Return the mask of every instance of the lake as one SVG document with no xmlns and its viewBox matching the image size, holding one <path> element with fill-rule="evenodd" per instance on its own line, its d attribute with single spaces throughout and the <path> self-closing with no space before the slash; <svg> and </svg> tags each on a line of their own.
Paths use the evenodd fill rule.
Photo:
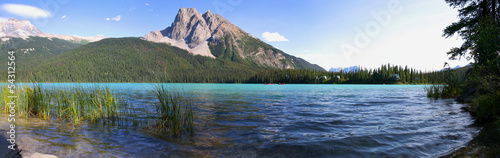
<svg viewBox="0 0 500 158">
<path fill-rule="evenodd" d="M 191 98 L 195 108 L 195 135 L 178 138 L 148 134 L 140 129 L 124 126 L 67 125 L 56 121 L 44 121 L 30 118 L 16 120 L 20 147 L 27 151 L 51 154 L 63 157 L 158 157 L 322 157 L 434 157 L 444 155 L 464 146 L 478 133 L 479 129 L 470 125 L 474 122 L 469 113 L 459 109 L 465 105 L 449 100 L 432 100 L 427 98 L 423 85 L 274 85 L 252 84 L 168 84 L 171 91 L 176 91 Z M 153 112 L 156 99 L 152 93 L 155 84 L 132 83 L 86 84 L 53 83 L 41 85 L 46 88 L 59 87 L 106 85 L 117 93 L 134 111 Z M 2 125 L 7 124 L 6 119 L 2 119 Z"/>
</svg>

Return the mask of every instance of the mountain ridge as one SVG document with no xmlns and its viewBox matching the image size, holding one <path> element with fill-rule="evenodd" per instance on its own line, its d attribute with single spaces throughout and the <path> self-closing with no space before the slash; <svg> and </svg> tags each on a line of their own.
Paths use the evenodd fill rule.
<svg viewBox="0 0 500 158">
<path fill-rule="evenodd" d="M 333 67 L 329 69 L 329 72 L 341 72 L 339 71 L 346 72 L 351 72 L 359 70 L 359 67 L 357 66 L 351 66 L 349 67 L 339 67 L 333 68 Z"/>
<path fill-rule="evenodd" d="M 40 82 L 155 82 L 159 81 L 166 82 L 233 83 L 245 82 L 257 72 L 276 69 L 304 69 L 324 71 L 323 68 L 300 58 L 287 54 L 276 48 L 247 33 L 221 16 L 208 11 L 203 14 L 197 12 L 195 8 L 181 8 L 172 25 L 161 31 L 154 31 L 141 38 L 110 38 L 100 39 L 94 42 L 78 42 L 73 39 L 66 40 L 60 38 L 67 36 L 48 34 L 41 31 L 26 20 L 18 20 L 12 19 L 0 26 L 2 40 L 0 49 L 4 52 L 12 50 L 16 51 L 16 62 L 20 63 L 18 76 L 20 80 Z M 192 53 L 192 49 L 198 49 L 206 52 L 206 54 Z M 1 53 L 5 56 L 8 53 Z"/>
<path fill-rule="evenodd" d="M 209 10 L 203 14 L 199 13 L 195 8 L 180 8 L 172 24 L 163 30 L 153 31 L 142 37 L 142 39 L 158 43 L 167 43 L 186 50 L 191 53 L 196 55 L 200 55 L 216 59 L 221 59 L 258 66 L 264 68 L 293 69 L 312 69 L 325 71 L 322 67 L 308 62 L 303 59 L 287 54 L 280 50 L 266 43 L 246 32 L 220 15 L 213 13 Z"/>
<path fill-rule="evenodd" d="M 83 37 L 75 35 L 58 35 L 46 33 L 41 31 L 27 20 L 26 20 L 9 19 L 8 21 L 0 23 L 0 36 L 4 42 L 10 39 L 11 38 L 21 38 L 26 40 L 27 38 L 32 37 L 43 37 L 51 39 L 54 38 L 58 38 L 63 40 L 79 42 L 85 41 L 92 42 L 98 41 L 105 38 L 105 36 L 100 35 L 92 37 Z"/>
<path fill-rule="evenodd" d="M 18 72 L 16 78 L 25 81 L 48 82 L 168 82 L 183 83 L 187 82 L 192 83 L 239 83 L 244 82 L 259 70 L 248 65 L 236 63 L 231 61 L 219 60 L 203 56 L 190 54 L 186 50 L 163 43 L 156 43 L 132 37 L 126 38 L 107 38 L 97 42 L 93 42 L 70 50 L 48 59 L 43 63 L 29 69 L 25 69 Z"/>
</svg>

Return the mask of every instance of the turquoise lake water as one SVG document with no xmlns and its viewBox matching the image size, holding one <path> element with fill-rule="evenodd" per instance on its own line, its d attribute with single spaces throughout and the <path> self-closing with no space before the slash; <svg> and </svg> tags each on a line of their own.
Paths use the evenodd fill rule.
<svg viewBox="0 0 500 158">
<path fill-rule="evenodd" d="M 40 121 L 35 119 L 21 120 L 18 127 L 21 146 L 27 150 L 67 157 L 108 157 L 112 156 L 121 157 L 238 157 L 434 157 L 446 154 L 465 145 L 478 133 L 478 128 L 470 126 L 473 122 L 471 115 L 459 109 L 465 105 L 455 103 L 453 100 L 432 100 L 427 98 L 423 85 L 274 85 L 252 84 L 169 84 L 170 90 L 179 92 L 191 98 L 195 108 L 195 136 L 176 138 L 150 135 L 134 128 L 120 127 L 97 127 L 84 125 L 80 127 L 70 126 L 55 122 Z M 60 87 L 105 85 L 119 94 L 134 110 L 154 112 L 155 98 L 151 92 L 155 84 L 130 83 L 86 84 L 52 84 L 42 84 L 43 88 Z"/>
</svg>

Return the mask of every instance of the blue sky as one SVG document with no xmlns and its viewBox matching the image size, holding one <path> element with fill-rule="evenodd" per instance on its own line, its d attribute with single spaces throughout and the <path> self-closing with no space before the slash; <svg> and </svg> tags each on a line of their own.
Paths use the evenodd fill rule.
<svg viewBox="0 0 500 158">
<path fill-rule="evenodd" d="M 469 61 L 448 61 L 446 53 L 451 47 L 458 46 L 463 42 L 456 36 L 446 40 L 441 35 L 443 29 L 452 22 L 457 21 L 457 11 L 449 6 L 442 0 L 354 0 L 350 1 L 340 0 L 317 0 L 313 1 L 283 0 L 213 0 L 201 1 L 187 0 L 183 1 L 161 0 L 115 0 L 103 1 L 89 0 L 85 1 L 67 0 L 39 0 L 35 1 L 21 0 L 3 0 L 0 9 L 0 21 L 10 18 L 27 19 L 45 33 L 87 36 L 104 35 L 108 37 L 137 37 L 145 35 L 151 31 L 162 30 L 171 24 L 180 7 L 190 8 L 195 7 L 198 11 L 203 13 L 208 10 L 221 15 L 244 30 L 257 37 L 280 49 L 287 53 L 303 58 L 312 63 L 318 64 L 326 69 L 333 67 L 344 67 L 357 65 L 369 68 L 374 68 L 387 63 L 409 66 L 424 70 L 437 70 L 443 67 L 444 62 L 449 62 L 451 66 L 464 65 Z M 28 12 L 29 9 L 14 11 L 5 5 L 20 4 L 35 7 L 41 10 L 45 16 L 34 18 L 18 12 Z M 275 37 L 267 39 L 267 35 Z"/>
</svg>

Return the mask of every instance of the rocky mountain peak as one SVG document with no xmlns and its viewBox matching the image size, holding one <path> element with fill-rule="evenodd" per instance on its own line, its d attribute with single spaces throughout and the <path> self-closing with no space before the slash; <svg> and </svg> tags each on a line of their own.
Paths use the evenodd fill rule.
<svg viewBox="0 0 500 158">
<path fill-rule="evenodd" d="M 194 54 L 197 54 L 215 58 L 215 57 L 210 50 L 208 44 L 208 39 L 217 39 L 223 36 L 231 30 L 237 32 L 241 31 L 238 27 L 230 23 L 221 16 L 208 11 L 203 14 L 199 13 L 195 8 L 180 8 L 173 23 L 164 30 L 151 32 L 143 37 L 144 39 L 155 42 L 169 43 L 180 48 L 185 49 Z"/>
<path fill-rule="evenodd" d="M 31 36 L 36 36 L 45 35 L 45 33 L 44 33 L 39 30 L 27 20 L 22 20 L 10 19 L 6 22 L 4 22 L 0 23 L 0 36 L 3 37 L 9 36 L 10 37 L 19 37 L 21 38 Z"/>
<path fill-rule="evenodd" d="M 312 67 L 315 69 L 323 69 L 307 62 L 290 56 L 247 33 L 221 16 L 213 13 L 209 10 L 203 14 L 199 13 L 195 8 L 180 8 L 178 13 L 170 26 L 163 30 L 150 32 L 142 38 L 146 40 L 159 43 L 168 43 L 172 45 L 188 51 L 193 54 L 205 56 L 213 58 L 222 58 L 233 61 L 243 63 L 251 63 L 265 67 L 289 69 L 301 67 Z"/>
<path fill-rule="evenodd" d="M 210 36 L 210 30 L 207 30 L 205 20 L 202 16 L 202 14 L 198 13 L 195 8 L 191 8 L 187 9 L 185 8 L 181 8 L 174 21 L 171 26 L 172 27 L 167 28 L 167 33 L 171 34 L 169 37 L 176 40 L 184 40 L 188 45 L 190 49 L 195 47 L 204 41 L 206 36 Z"/>
<path fill-rule="evenodd" d="M 84 40 L 92 42 L 97 41 L 98 41 L 105 38 L 104 36 L 86 37 L 82 37 L 74 35 L 57 35 L 45 33 L 41 31 L 35 26 L 30 23 L 30 21 L 26 20 L 9 19 L 8 21 L 0 23 L 0 37 L 4 37 L 1 39 L 4 41 L 11 37 L 27 39 L 31 36 L 33 36 L 51 38 L 57 38 L 65 40 L 74 41 L 80 41 Z"/>
</svg>

